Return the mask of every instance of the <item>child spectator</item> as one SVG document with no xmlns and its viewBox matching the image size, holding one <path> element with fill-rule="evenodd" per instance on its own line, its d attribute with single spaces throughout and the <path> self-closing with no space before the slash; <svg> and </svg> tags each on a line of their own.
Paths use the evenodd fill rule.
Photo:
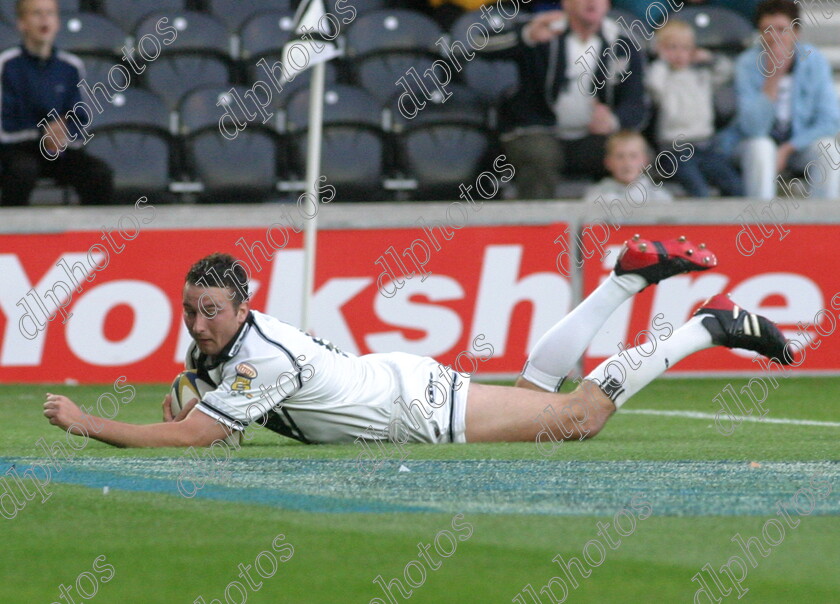
<svg viewBox="0 0 840 604">
<path fill-rule="evenodd" d="M 612 135 L 607 139 L 604 163 L 611 176 L 603 179 L 586 190 L 585 199 L 590 201 L 602 196 L 610 200 L 617 196 L 622 199 L 631 188 L 637 191 L 631 195 L 638 204 L 640 188 L 644 195 L 644 202 L 672 202 L 672 195 L 659 184 L 654 184 L 643 171 L 650 164 L 651 158 L 647 143 L 641 134 L 634 131 L 622 130 Z"/>
<path fill-rule="evenodd" d="M 708 51 L 696 47 L 694 31 L 687 22 L 671 19 L 657 34 L 656 47 L 659 58 L 651 65 L 646 77 L 646 86 L 657 108 L 656 141 L 658 147 L 670 149 L 677 145 L 691 144 L 694 148 L 694 154 L 678 166 L 675 178 L 691 197 L 710 197 L 710 183 L 717 187 L 723 196 L 742 196 L 744 192 L 741 178 L 727 157 L 717 151 L 713 143 L 715 117 L 714 112 L 714 87 L 727 79 L 730 71 L 729 66 L 722 61 L 712 64 L 712 56 Z"/>
</svg>

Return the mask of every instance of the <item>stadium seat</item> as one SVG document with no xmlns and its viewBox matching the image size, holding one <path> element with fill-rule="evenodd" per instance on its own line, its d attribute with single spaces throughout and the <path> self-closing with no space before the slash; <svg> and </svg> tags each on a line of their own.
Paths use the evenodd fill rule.
<svg viewBox="0 0 840 604">
<path fill-rule="evenodd" d="M 460 184 L 473 182 L 485 163 L 492 144 L 492 139 L 486 131 L 457 125 L 440 124 L 411 129 L 398 139 L 400 157 L 406 176 L 415 181 L 417 189 L 413 195 L 414 199 L 454 199 L 458 197 Z"/>
<path fill-rule="evenodd" d="M 463 66 L 463 76 L 466 83 L 471 89 L 478 93 L 484 102 L 490 105 L 495 105 L 503 98 L 505 94 L 516 90 L 519 84 L 519 71 L 515 62 L 502 60 L 487 60 L 476 57 L 468 63 Z"/>
<path fill-rule="evenodd" d="M 420 88 L 416 83 L 415 78 L 406 75 L 412 68 L 428 90 L 434 89 L 430 79 L 422 74 L 431 67 L 435 58 L 425 53 L 397 52 L 370 55 L 356 60 L 351 63 L 354 69 L 356 82 L 367 90 L 381 102 L 385 102 L 393 96 L 396 91 L 403 90 L 402 84 L 396 84 L 402 77 L 411 89 L 419 92 Z"/>
<path fill-rule="evenodd" d="M 321 168 L 320 173 L 340 192 L 339 199 L 344 200 L 376 201 L 383 198 L 383 176 L 385 172 L 384 156 L 386 151 L 385 139 L 374 130 L 357 126 L 333 126 L 324 128 L 322 140 Z M 291 137 L 290 164 L 301 178 L 305 175 L 307 139 L 304 133 Z"/>
<path fill-rule="evenodd" d="M 84 63 L 85 73 L 85 78 L 92 87 L 99 82 L 104 83 L 108 83 L 108 76 L 111 69 L 115 64 L 119 63 L 124 66 L 126 65 L 113 56 L 86 55 L 81 57 Z M 118 77 L 118 73 L 114 73 L 114 78 Z M 135 77 L 132 71 L 131 78 Z"/>
<path fill-rule="evenodd" d="M 444 34 L 438 24 L 430 18 L 418 12 L 406 9 L 391 9 L 389 10 L 377 10 L 358 16 L 347 28 L 347 53 L 349 57 L 359 57 L 376 53 L 395 51 L 425 52 L 435 55 L 440 55 L 441 49 L 435 44 Z"/>
<path fill-rule="evenodd" d="M 268 83 L 272 79 L 258 63 L 264 59 L 270 67 L 282 60 L 282 49 L 292 34 L 293 14 L 289 12 L 273 11 L 255 15 L 244 24 L 239 34 L 241 63 L 249 86 L 259 80 Z M 275 101 L 279 103 L 285 102 L 293 91 L 309 85 L 310 73 L 308 69 L 291 81 L 282 85 L 282 93 L 277 94 L 275 89 Z M 340 59 L 334 59 L 326 64 L 325 73 L 326 84 L 334 83 L 338 78 L 339 65 Z M 276 71 L 278 78 L 281 71 L 278 67 Z"/>
<path fill-rule="evenodd" d="M 202 199 L 208 201 L 251 201 L 268 198 L 276 195 L 278 156 L 276 136 L 267 129 L 252 125 L 243 130 L 232 140 L 225 139 L 219 131 L 218 125 L 214 125 L 186 137 L 185 144 L 187 165 L 192 176 L 203 185 Z"/>
<path fill-rule="evenodd" d="M 478 97 L 468 89 L 455 86 L 451 97 L 444 103 L 427 102 L 426 106 L 413 118 L 406 117 L 398 111 L 393 113 L 395 140 L 400 167 L 406 177 L 416 182 L 416 190 L 412 197 L 419 199 L 453 199 L 458 197 L 460 184 L 473 182 L 485 165 L 494 144 L 494 139 L 486 127 L 485 110 Z"/>
<path fill-rule="evenodd" d="M 93 13 L 76 13 L 63 15 L 63 25 L 56 38 L 56 46 L 69 52 L 85 54 L 114 55 L 119 58 L 122 54 L 122 50 L 128 41 L 128 34 L 118 25 L 107 18 Z"/>
<path fill-rule="evenodd" d="M 324 0 L 326 10 L 338 18 L 341 22 L 342 29 L 346 25 L 350 25 L 359 16 L 376 10 L 387 9 L 392 2 L 389 0 Z"/>
<path fill-rule="evenodd" d="M 19 45 L 21 42 L 21 36 L 19 31 L 13 26 L 3 22 L 0 22 L 0 51 L 3 51 L 11 47 Z"/>
<path fill-rule="evenodd" d="M 160 11 L 147 15 L 141 19 L 134 31 L 135 40 L 140 40 L 145 35 L 151 35 L 163 40 L 162 51 L 164 55 L 176 53 L 195 52 L 201 52 L 207 54 L 214 53 L 222 57 L 231 57 L 231 44 L 230 37 L 224 25 L 214 18 L 206 14 L 192 11 L 174 11 L 164 12 Z M 167 27 L 174 27 L 177 35 L 170 45 L 166 45 L 165 41 L 173 34 L 162 36 L 156 33 L 157 23 L 164 17 L 168 19 Z"/>
<path fill-rule="evenodd" d="M 478 94 L 469 88 L 458 84 L 452 84 L 446 88 L 452 94 L 446 101 L 438 94 L 432 94 L 432 99 L 420 98 L 425 104 L 414 117 L 405 114 L 406 107 L 398 105 L 400 94 L 396 95 L 385 105 L 391 112 L 393 119 L 392 129 L 398 133 L 416 126 L 425 125 L 455 124 L 478 128 L 487 128 L 487 107 Z"/>
<path fill-rule="evenodd" d="M 679 18 L 691 24 L 695 30 L 697 45 L 708 49 L 732 54 L 740 52 L 748 46 L 757 32 L 749 21 L 741 15 L 724 7 L 712 6 L 686 6 L 679 13 Z"/>
<path fill-rule="evenodd" d="M 249 196 L 266 197 L 275 193 L 279 157 L 277 147 L 276 135 L 271 130 L 274 124 L 273 120 L 264 126 L 260 117 L 249 121 L 235 103 L 231 106 L 237 117 L 246 123 L 245 129 L 237 132 L 237 125 L 229 124 L 228 133 L 236 136 L 232 140 L 223 136 L 220 131 L 220 120 L 226 111 L 225 107 L 216 105 L 221 100 L 232 102 L 230 94 L 231 88 L 251 107 L 245 96 L 248 88 L 212 85 L 198 88 L 186 94 L 179 105 L 179 130 L 184 142 L 187 168 L 191 179 L 200 184 L 205 200 L 219 200 L 223 197 L 239 199 Z M 225 149 L 229 149 L 230 153 L 225 160 Z"/>
<path fill-rule="evenodd" d="M 294 12 L 292 0 L 208 0 L 207 4 L 211 15 L 224 24 L 230 32 L 237 32 L 245 22 L 259 13 L 269 11 L 280 12 L 293 16 Z"/>
<path fill-rule="evenodd" d="M 607 15 L 609 19 L 618 22 L 619 19 L 623 19 L 623 24 L 632 29 L 636 42 L 643 47 L 648 54 L 653 54 L 655 37 L 656 30 L 650 26 L 646 19 L 636 15 L 631 11 L 620 9 L 611 9 Z M 646 33 L 646 37 L 641 34 L 638 28 L 640 24 Z M 679 14 L 672 17 L 675 18 L 680 18 Z M 634 22 L 638 22 L 634 27 Z M 659 13 L 653 13 L 655 16 Z M 623 28 L 623 25 L 618 26 Z"/>
<path fill-rule="evenodd" d="M 212 55 L 190 54 L 186 55 L 164 56 L 148 64 L 144 77 L 147 86 L 163 98 L 171 110 L 175 110 L 184 94 L 200 86 L 213 84 L 223 86 L 231 84 L 230 70 L 227 62 Z"/>
<path fill-rule="evenodd" d="M 379 102 L 365 90 L 352 86 L 336 84 L 325 88 L 324 102 L 321 172 L 340 193 L 342 199 L 356 199 L 373 200 L 382 198 L 382 179 L 386 169 L 385 161 L 387 146 L 386 136 L 382 129 L 382 113 Z M 308 124 L 309 88 L 295 91 L 286 107 L 286 125 L 290 141 L 290 164 L 301 177 L 305 172 Z"/>
<path fill-rule="evenodd" d="M 292 35 L 293 21 L 293 13 L 286 11 L 270 11 L 255 15 L 245 21 L 239 31 L 240 47 L 240 56 L 243 61 L 253 62 L 257 58 L 269 53 L 279 53 Z"/>
<path fill-rule="evenodd" d="M 189 92 L 184 96 L 178 106 L 179 124 L 179 132 L 183 135 L 187 135 L 202 129 L 210 127 L 219 127 L 220 120 L 226 112 L 226 104 L 232 103 L 231 108 L 237 118 L 250 125 L 272 127 L 276 119 L 263 124 L 250 99 L 245 96 L 249 89 L 241 86 L 227 86 L 212 85 L 200 87 Z M 248 120 L 231 95 L 231 90 L 235 91 L 252 114 L 256 116 L 253 120 Z M 228 127 L 232 133 L 236 126 L 232 124 Z M 275 112 L 272 108 L 269 112 Z M 220 106 L 220 102 L 225 104 Z"/>
<path fill-rule="evenodd" d="M 102 103 L 103 113 L 94 116 L 93 129 L 116 127 L 127 128 L 147 129 L 167 133 L 170 129 L 170 114 L 163 100 L 157 95 L 147 90 L 131 87 L 122 92 L 117 92 L 112 95 L 110 102 Z M 96 97 L 102 102 L 102 96 Z"/>
<path fill-rule="evenodd" d="M 17 23 L 16 4 L 15 0 L 6 0 L 0 3 L 0 18 L 7 23 L 13 25 Z M 58 2 L 61 14 L 68 13 L 77 13 L 80 9 L 80 0 L 58 0 Z"/>
<path fill-rule="evenodd" d="M 179 11 L 184 10 L 187 4 L 186 0 L 100 0 L 100 7 L 104 14 L 119 25 L 126 31 L 130 32 L 134 30 L 141 18 L 155 11 Z"/>
<path fill-rule="evenodd" d="M 323 125 L 363 125 L 381 130 L 383 124 L 382 111 L 375 97 L 362 88 L 341 84 L 334 84 L 325 88 L 324 98 Z M 291 131 L 306 129 L 308 125 L 309 97 L 309 88 L 297 91 L 290 97 L 289 102 L 285 104 L 286 116 L 286 128 Z"/>
<path fill-rule="evenodd" d="M 508 89 L 515 89 L 518 85 L 518 69 L 513 62 L 509 61 L 484 59 L 472 49 L 476 45 L 480 46 L 484 44 L 482 29 L 470 28 L 476 23 L 480 24 L 484 31 L 499 29 L 500 32 L 509 30 L 517 24 L 530 19 L 530 14 L 521 11 L 511 19 L 502 18 L 497 12 L 492 13 L 492 27 L 488 27 L 487 19 L 482 18 L 481 11 L 472 11 L 464 14 L 455 21 L 450 29 L 451 40 L 448 47 L 460 41 L 467 53 L 475 53 L 474 58 L 466 63 L 457 49 L 452 56 L 462 67 L 461 78 L 489 104 L 495 104 Z M 450 55 L 448 50 L 445 55 Z"/>
<path fill-rule="evenodd" d="M 450 34 L 452 41 L 460 41 L 468 51 L 472 52 L 473 47 L 477 48 L 484 44 L 484 40 L 482 30 L 495 33 L 497 29 L 499 33 L 510 30 L 517 24 L 529 20 L 532 15 L 522 10 L 512 19 L 503 18 L 496 12 L 492 13 L 490 19 L 492 19 L 489 29 L 487 19 L 483 17 L 480 9 L 462 14 L 450 27 Z M 481 24 L 481 29 L 474 28 L 470 32 L 472 24 Z"/>
<path fill-rule="evenodd" d="M 119 198 L 133 198 L 137 195 L 165 194 L 169 188 L 173 160 L 169 137 L 165 134 L 141 129 L 112 127 L 95 130 L 94 137 L 85 147 L 88 152 L 106 161 L 114 171 L 114 184 Z"/>
<path fill-rule="evenodd" d="M 312 69 L 309 69 L 299 74 L 292 80 L 282 85 L 282 89 L 279 93 L 272 83 L 270 77 L 262 66 L 257 64 L 263 57 L 270 67 L 281 59 L 281 54 L 270 54 L 257 58 L 249 63 L 246 68 L 247 80 L 247 86 L 251 86 L 258 81 L 262 81 L 271 87 L 273 95 L 273 101 L 272 106 L 278 106 L 286 103 L 293 92 L 303 87 L 308 87 L 311 80 Z M 325 85 L 331 85 L 340 79 L 339 75 L 342 70 L 340 66 L 342 62 L 337 58 L 324 64 Z M 280 69 L 275 72 L 279 75 Z"/>
<path fill-rule="evenodd" d="M 170 109 L 174 110 L 184 94 L 199 86 L 214 84 L 222 86 L 233 83 L 230 38 L 224 26 L 209 15 L 190 11 L 178 11 L 167 14 L 171 25 L 177 30 L 177 36 L 170 45 L 162 47 L 160 57 L 147 63 L 144 81 L 149 88 L 163 97 Z M 139 41 L 146 35 L 154 35 L 156 22 L 167 13 L 153 13 L 142 19 L 135 31 L 135 39 Z"/>
<path fill-rule="evenodd" d="M 114 171 L 115 188 L 120 198 L 152 193 L 162 195 L 169 191 L 169 185 L 177 164 L 177 149 L 169 132 L 169 112 L 162 99 L 150 92 L 142 89 L 131 87 L 122 92 L 114 93 L 109 102 L 104 102 L 102 96 L 97 97 L 102 104 L 103 111 L 94 115 L 92 126 L 94 137 L 86 146 L 89 152 L 101 158 L 109 164 Z"/>
<path fill-rule="evenodd" d="M 718 88 L 714 93 L 713 104 L 714 102 L 715 124 L 716 128 L 720 129 L 726 126 L 735 117 L 737 110 L 737 95 L 734 82 L 731 82 Z"/>
</svg>

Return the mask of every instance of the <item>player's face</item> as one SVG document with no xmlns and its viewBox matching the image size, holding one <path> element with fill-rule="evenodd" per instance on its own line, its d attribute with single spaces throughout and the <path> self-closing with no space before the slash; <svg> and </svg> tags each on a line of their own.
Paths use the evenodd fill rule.
<svg viewBox="0 0 840 604">
<path fill-rule="evenodd" d="M 22 15 L 18 19 L 18 28 L 27 43 L 33 45 L 52 45 L 59 30 L 59 12 L 56 0 L 28 0 L 23 7 Z"/>
<path fill-rule="evenodd" d="M 639 177 L 647 164 L 648 158 L 645 146 L 642 141 L 633 139 L 619 142 L 607 156 L 605 160 L 605 164 L 615 179 L 624 184 L 630 184 Z"/>
<path fill-rule="evenodd" d="M 236 308 L 231 299 L 231 292 L 228 288 L 206 287 L 186 283 L 183 292 L 183 305 L 185 325 L 202 353 L 212 356 L 217 355 L 234 337 L 247 317 L 249 306 L 247 302 L 243 302 Z"/>
</svg>

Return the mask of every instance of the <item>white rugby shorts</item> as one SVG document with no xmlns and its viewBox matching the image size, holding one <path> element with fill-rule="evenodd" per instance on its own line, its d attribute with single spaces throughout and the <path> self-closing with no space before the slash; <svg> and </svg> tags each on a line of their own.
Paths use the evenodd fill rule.
<svg viewBox="0 0 840 604">
<path fill-rule="evenodd" d="M 389 440 L 402 443 L 411 442 L 434 443 L 465 443 L 465 416 L 470 377 L 465 377 L 453 369 L 442 365 L 432 358 L 404 353 L 378 354 L 376 361 L 386 364 L 395 378 L 399 394 L 391 404 L 391 413 L 387 428 Z"/>
</svg>

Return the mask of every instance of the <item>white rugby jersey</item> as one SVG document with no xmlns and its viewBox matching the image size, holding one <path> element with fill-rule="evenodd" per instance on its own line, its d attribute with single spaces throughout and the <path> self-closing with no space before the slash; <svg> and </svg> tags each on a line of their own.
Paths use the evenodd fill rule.
<svg viewBox="0 0 840 604">
<path fill-rule="evenodd" d="M 371 426 L 380 427 L 388 425 L 395 399 L 400 395 L 399 384 L 385 363 L 374 362 L 377 355 L 358 356 L 343 352 L 327 341 L 309 335 L 289 324 L 257 311 L 251 311 L 237 336 L 218 356 L 212 359 L 201 353 L 193 341 L 187 354 L 186 367 L 196 371 L 202 379 L 215 385 L 216 389 L 203 396 L 196 408 L 231 428 L 241 430 L 254 421 L 278 433 L 307 443 L 352 442 Z"/>
</svg>

